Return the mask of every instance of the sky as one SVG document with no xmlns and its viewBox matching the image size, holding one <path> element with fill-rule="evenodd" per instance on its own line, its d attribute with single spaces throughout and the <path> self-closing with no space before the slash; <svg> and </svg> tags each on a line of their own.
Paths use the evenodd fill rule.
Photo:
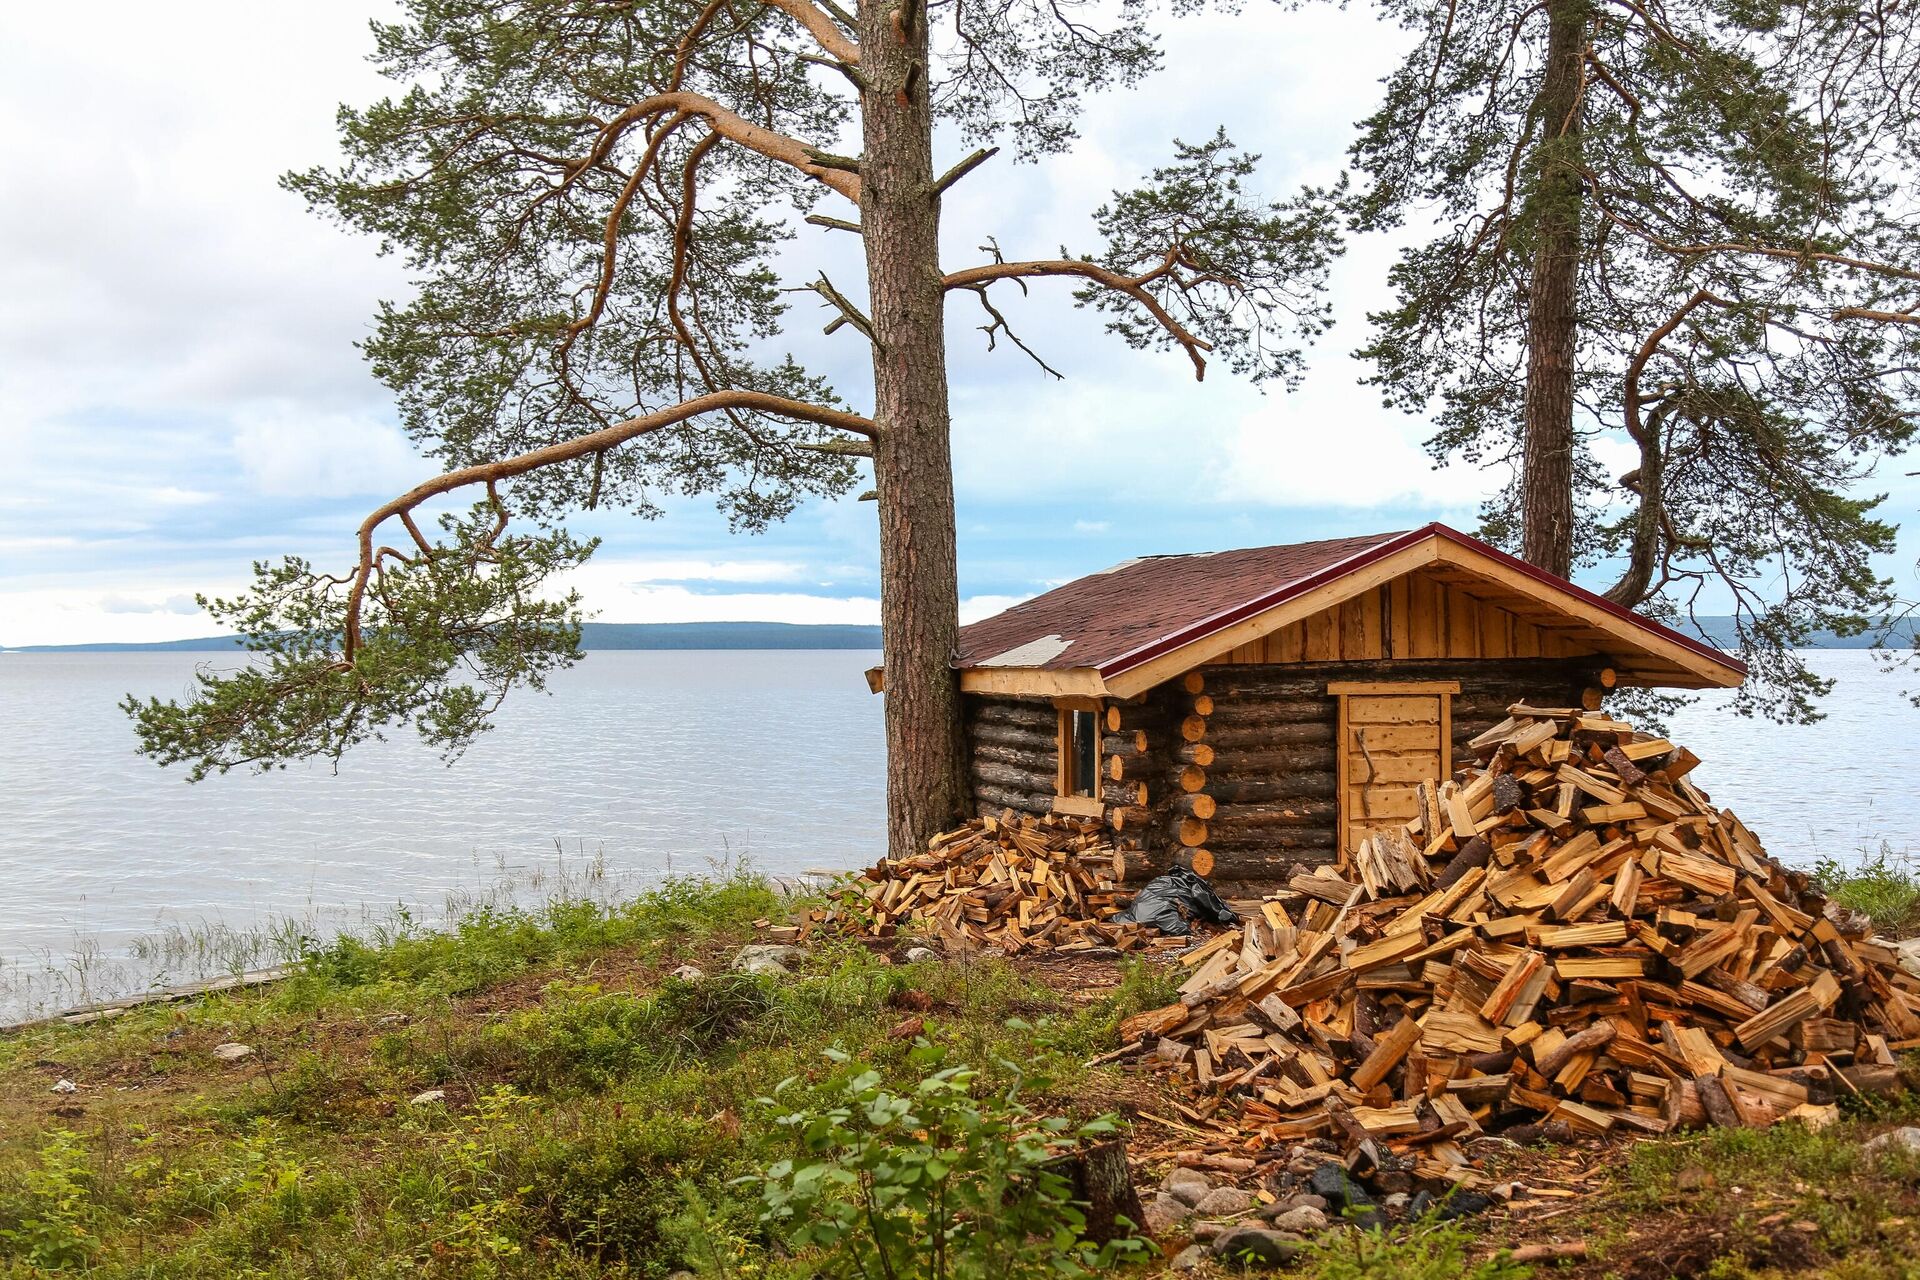
<svg viewBox="0 0 1920 1280">
<path fill-rule="evenodd" d="M 0 645 L 159 640 L 210 634 L 193 596 L 237 591 L 255 560 L 291 554 L 346 567 L 354 528 L 369 509 L 435 472 L 399 432 L 391 399 L 356 351 L 380 299 L 405 296 L 406 277 L 367 240 L 322 221 L 276 184 L 280 173 L 333 160 L 337 104 L 368 102 L 391 88 L 367 64 L 369 17 L 393 12 L 386 4 L 265 5 L 214 0 L 167 6 L 110 1 L 89 6 L 84 41 L 61 6 L 0 5 L 0 254 Z M 1069 285 L 1038 283 L 1030 300 L 999 299 L 1022 335 L 1068 377 L 1056 383 L 1005 345 L 989 354 L 965 296 L 949 308 L 962 616 L 973 618 L 1134 555 L 1226 548 L 1410 527 L 1436 518 L 1467 529 L 1496 478 L 1456 465 L 1437 471 L 1420 446 L 1426 424 L 1382 406 L 1350 352 L 1365 340 L 1367 311 L 1382 307 L 1395 245 L 1377 237 L 1354 243 L 1332 276 L 1336 329 L 1315 349 L 1301 390 L 1259 392 L 1220 368 L 1198 385 L 1183 354 L 1133 352 L 1069 302 Z M 943 229 L 946 267 L 977 262 L 989 236 L 1013 258 L 1092 248 L 1091 215 L 1102 197 L 1168 158 L 1172 138 L 1204 139 L 1219 123 L 1263 159 L 1262 186 L 1276 197 L 1337 175 L 1349 137 L 1404 40 L 1360 8 L 1253 6 L 1240 15 L 1184 18 L 1172 27 L 1166 67 L 1141 89 L 1094 100 L 1074 154 L 1033 168 L 994 159 L 949 193 Z M 875 507 L 851 498 L 809 504 L 764 536 L 733 535 L 710 505 L 684 500 L 653 522 L 602 513 L 577 527 L 606 541 L 574 581 L 600 621 L 877 622 Z M 808 300 L 794 305 L 790 347 L 860 404 L 866 356 L 849 330 L 826 338 Z M 807 229 L 784 263 L 798 285 L 825 265 L 839 281 L 856 274 L 850 236 Z M 1920 487 L 1895 475 L 1894 519 L 1920 506 Z M 1890 571 L 1913 564 L 1915 545 L 1905 536 Z"/>
</svg>

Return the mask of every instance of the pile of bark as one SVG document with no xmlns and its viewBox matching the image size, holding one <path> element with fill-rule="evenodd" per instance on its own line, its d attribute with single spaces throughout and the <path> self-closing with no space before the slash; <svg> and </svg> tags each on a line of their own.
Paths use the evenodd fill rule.
<svg viewBox="0 0 1920 1280">
<path fill-rule="evenodd" d="M 1155 933 L 1113 919 L 1132 899 L 1120 886 L 1126 868 L 1099 821 L 1058 815 L 1017 815 L 1009 811 L 998 817 L 982 817 L 934 838 L 925 853 L 902 859 L 886 859 L 860 874 L 840 907 L 819 917 L 818 924 L 875 938 L 894 937 L 904 926 L 951 950 L 999 949 L 1011 954 L 1045 951 L 1072 953 L 1101 949 L 1130 950 L 1185 946 L 1184 939 L 1158 940 Z"/>
<path fill-rule="evenodd" d="M 1521 1124 L 1588 1135 L 1631 1130 L 1658 1134 L 1694 1125 L 1763 1126 L 1788 1116 L 1822 1122 L 1840 1095 L 1895 1087 L 1894 1052 L 1920 1045 L 1920 981 L 1899 969 L 1893 949 L 1831 909 L 1805 876 L 1771 861 L 1751 832 L 1691 782 L 1691 752 L 1583 710 L 1512 706 L 1509 718 L 1471 741 L 1479 762 L 1450 781 L 1422 785 L 1420 817 L 1370 838 L 1334 869 L 1299 873 L 1246 924 L 1191 952 L 1179 1003 L 1129 1019 L 1122 1040 L 1200 1094 L 1188 1117 L 1253 1143 L 1325 1138 L 1441 1174 L 1466 1167 L 1465 1140 Z"/>
</svg>

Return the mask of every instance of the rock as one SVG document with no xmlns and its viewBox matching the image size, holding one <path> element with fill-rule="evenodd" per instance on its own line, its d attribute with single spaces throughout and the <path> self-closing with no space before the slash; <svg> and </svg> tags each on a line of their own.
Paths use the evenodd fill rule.
<svg viewBox="0 0 1920 1280">
<path fill-rule="evenodd" d="M 1865 1144 L 1864 1150 L 1871 1154 L 1890 1152 L 1911 1155 L 1920 1155 L 1920 1127 L 1907 1126 L 1890 1131 L 1871 1140 Z"/>
<path fill-rule="evenodd" d="M 1410 1217 L 1423 1218 L 1430 1215 L 1437 1221 L 1452 1221 L 1485 1212 L 1495 1204 L 1494 1198 L 1478 1191 L 1458 1190 L 1449 1195 L 1440 1198 L 1427 1191 L 1421 1191 L 1413 1197 L 1407 1207 Z"/>
<path fill-rule="evenodd" d="M 1683 1169 L 1675 1176 L 1674 1183 L 1676 1189 L 1683 1191 L 1698 1191 L 1713 1187 L 1717 1181 L 1713 1174 L 1700 1166 L 1690 1166 Z"/>
<path fill-rule="evenodd" d="M 1412 1200 L 1407 1192 L 1394 1192 L 1383 1197 L 1381 1203 L 1383 1208 L 1390 1213 L 1406 1209 Z"/>
<path fill-rule="evenodd" d="M 446 1094 L 444 1090 L 436 1088 L 424 1091 L 410 1098 L 410 1106 L 425 1106 L 434 1104 L 445 1103 Z"/>
<path fill-rule="evenodd" d="M 235 1062 L 251 1056 L 256 1052 L 251 1046 L 236 1042 L 226 1042 L 215 1046 L 210 1053 L 215 1059 L 225 1062 Z"/>
<path fill-rule="evenodd" d="M 56 1094 L 72 1094 L 78 1092 L 78 1085 L 70 1079 L 61 1078 L 52 1085 L 50 1091 Z"/>
<path fill-rule="evenodd" d="M 737 972 L 774 976 L 784 976 L 790 973 L 789 966 L 801 962 L 807 954 L 798 947 L 782 944 L 754 944 L 742 948 L 733 959 L 731 966 Z"/>
<path fill-rule="evenodd" d="M 1305 1204 L 1284 1210 L 1270 1218 L 1271 1225 L 1275 1230 L 1303 1235 L 1311 1235 L 1325 1230 L 1329 1224 L 1326 1214 L 1320 1209 Z"/>
<path fill-rule="evenodd" d="M 1295 1194 L 1275 1204 L 1268 1212 L 1278 1214 L 1287 1210 L 1302 1207 L 1310 1207 L 1324 1213 L 1329 1207 L 1326 1199 L 1318 1195 L 1308 1192 Z"/>
<path fill-rule="evenodd" d="M 1202 1268 L 1209 1256 L 1209 1251 L 1203 1244 L 1193 1244 L 1184 1249 L 1173 1258 L 1170 1265 L 1174 1271 L 1196 1271 Z"/>
<path fill-rule="evenodd" d="M 940 954 L 929 947 L 923 946 L 909 947 L 904 956 L 909 963 L 938 962 L 941 958 Z"/>
<path fill-rule="evenodd" d="M 705 976 L 704 972 L 696 966 L 689 964 L 684 964 L 671 971 L 669 976 L 682 982 L 695 983 L 704 980 Z"/>
<path fill-rule="evenodd" d="M 1228 1224 L 1215 1221 L 1207 1221 L 1194 1223 L 1191 1230 L 1193 1239 L 1202 1242 L 1209 1242 L 1233 1228 Z"/>
<path fill-rule="evenodd" d="M 1189 1216 L 1190 1210 L 1188 1204 L 1162 1191 L 1146 1203 L 1143 1210 L 1144 1218 L 1143 1227 L 1150 1236 L 1162 1236 L 1172 1231 Z"/>
<path fill-rule="evenodd" d="M 1242 1226 L 1216 1239 L 1211 1246 L 1215 1255 L 1226 1260 L 1251 1266 L 1274 1267 L 1287 1265 L 1297 1260 L 1307 1252 L 1306 1246 L 1301 1242 L 1280 1232 L 1264 1228 Z"/>
<path fill-rule="evenodd" d="M 1163 1181 L 1161 1190 L 1188 1205 L 1196 1205 L 1212 1191 L 1211 1181 L 1203 1174 L 1190 1168 L 1175 1168 Z"/>
<path fill-rule="evenodd" d="M 377 1016 L 373 1020 L 373 1025 L 382 1027 L 404 1025 L 410 1020 L 409 1015 L 402 1013 L 390 1013 Z"/>
<path fill-rule="evenodd" d="M 1194 1205 L 1195 1212 L 1202 1215 L 1215 1216 L 1228 1216 L 1243 1213 L 1255 1207 L 1260 1202 L 1252 1192 L 1230 1187 L 1220 1187 L 1210 1191 Z"/>
<path fill-rule="evenodd" d="M 1366 1190 L 1350 1179 L 1343 1165 L 1331 1161 L 1322 1164 L 1311 1176 L 1309 1186 L 1311 1191 L 1325 1200 L 1330 1212 L 1338 1213 L 1365 1229 L 1384 1226 L 1385 1218 Z"/>
</svg>

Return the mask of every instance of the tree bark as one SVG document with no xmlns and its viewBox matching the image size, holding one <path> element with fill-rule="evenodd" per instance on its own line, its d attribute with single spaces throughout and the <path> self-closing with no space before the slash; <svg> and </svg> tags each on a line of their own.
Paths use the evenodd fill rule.
<svg viewBox="0 0 1920 1280">
<path fill-rule="evenodd" d="M 932 119 L 928 101 L 928 34 L 924 5 L 896 0 L 861 0 L 857 19 L 863 79 L 862 222 L 874 340 L 874 469 L 879 518 L 889 849 L 895 857 L 912 855 L 964 813 L 967 795 L 958 681 L 951 663 L 957 649 L 958 609 L 955 521 L 944 333 L 944 291 L 939 255 L 939 203 L 932 171 Z"/>
<path fill-rule="evenodd" d="M 1539 179 L 1535 194 L 1535 238 L 1528 296 L 1528 352 L 1521 497 L 1522 557 L 1532 564 L 1565 577 L 1571 576 L 1573 556 L 1574 361 L 1576 346 L 1580 238 L 1579 113 L 1588 12 L 1586 0 L 1550 0 L 1547 56 L 1537 103 L 1541 133 L 1535 156 Z"/>
</svg>

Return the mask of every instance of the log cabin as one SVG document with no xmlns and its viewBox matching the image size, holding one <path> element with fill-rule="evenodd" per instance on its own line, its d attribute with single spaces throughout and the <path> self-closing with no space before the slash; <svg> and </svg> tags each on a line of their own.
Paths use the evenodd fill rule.
<svg viewBox="0 0 1920 1280">
<path fill-rule="evenodd" d="M 1403 824 L 1414 812 L 1416 782 L 1451 775 L 1467 741 L 1502 719 L 1511 703 L 1596 709 L 1616 685 L 1698 689 L 1737 686 L 1747 671 L 1738 659 L 1436 522 L 1416 530 L 1241 550 L 1139 558 L 1072 582 L 962 629 L 958 660 L 975 811 L 1060 812 L 1102 818 L 1113 828 L 1132 877 L 1156 874 L 1175 862 L 1228 882 L 1264 883 L 1330 860 L 1376 828 Z"/>
</svg>

